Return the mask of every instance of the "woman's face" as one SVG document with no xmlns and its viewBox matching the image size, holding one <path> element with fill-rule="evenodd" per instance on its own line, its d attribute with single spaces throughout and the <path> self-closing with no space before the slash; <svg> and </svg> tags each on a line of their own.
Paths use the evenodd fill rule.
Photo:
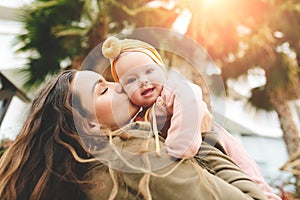
<svg viewBox="0 0 300 200">
<path fill-rule="evenodd" d="M 115 89 L 116 84 L 112 82 L 107 82 L 100 74 L 90 71 L 78 71 L 72 83 L 73 90 L 73 94 L 77 94 L 81 101 L 82 106 L 86 109 L 88 113 L 88 117 L 92 120 L 97 119 L 98 123 L 103 127 L 118 128 L 125 125 L 138 111 L 138 107 L 134 106 L 129 100 L 127 95 L 124 93 L 117 93 Z"/>
</svg>

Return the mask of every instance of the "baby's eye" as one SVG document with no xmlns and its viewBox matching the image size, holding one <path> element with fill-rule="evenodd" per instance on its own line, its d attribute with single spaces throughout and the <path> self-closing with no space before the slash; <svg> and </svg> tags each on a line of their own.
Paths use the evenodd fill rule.
<svg viewBox="0 0 300 200">
<path fill-rule="evenodd" d="M 126 84 L 128 84 L 132 83 L 136 81 L 136 78 L 134 77 L 127 79 Z"/>
<path fill-rule="evenodd" d="M 152 69 L 147 69 L 146 72 L 146 74 L 150 74 L 155 70 L 151 68 Z"/>
</svg>

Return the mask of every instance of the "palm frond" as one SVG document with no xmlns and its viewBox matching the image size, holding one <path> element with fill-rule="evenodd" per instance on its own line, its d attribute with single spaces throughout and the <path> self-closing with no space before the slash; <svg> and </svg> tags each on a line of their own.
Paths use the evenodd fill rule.
<svg viewBox="0 0 300 200">
<path fill-rule="evenodd" d="M 274 109 L 270 100 L 270 98 L 268 94 L 268 91 L 266 90 L 266 86 L 260 86 L 262 87 L 257 87 L 252 89 L 251 91 L 251 95 L 248 101 L 252 107 L 256 108 L 258 110 L 271 111 Z"/>
<path fill-rule="evenodd" d="M 61 26 L 57 26 L 53 28 L 52 27 L 52 32 L 57 38 L 62 37 L 73 36 L 80 37 L 84 36 L 88 33 L 88 29 L 85 27 L 86 28 L 76 27 L 70 26 L 72 27 L 63 26 L 59 25 Z"/>
</svg>

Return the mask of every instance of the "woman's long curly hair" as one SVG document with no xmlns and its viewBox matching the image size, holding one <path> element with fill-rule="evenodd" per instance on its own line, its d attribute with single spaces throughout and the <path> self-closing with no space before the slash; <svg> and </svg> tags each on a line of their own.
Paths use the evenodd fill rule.
<svg viewBox="0 0 300 200">
<path fill-rule="evenodd" d="M 21 131 L 12 145 L 4 154 L 0 161 L 0 200 L 23 199 L 84 199 L 84 195 L 78 183 L 82 181 L 82 177 L 88 169 L 90 162 L 86 163 L 81 161 L 90 159 L 90 156 L 85 149 L 80 138 L 77 133 L 73 118 L 74 114 L 74 110 L 72 107 L 72 100 L 71 83 L 77 71 L 70 70 L 63 72 L 46 85 L 37 96 L 33 102 L 29 115 Z M 75 116 L 80 117 L 78 112 L 75 111 Z"/>
</svg>

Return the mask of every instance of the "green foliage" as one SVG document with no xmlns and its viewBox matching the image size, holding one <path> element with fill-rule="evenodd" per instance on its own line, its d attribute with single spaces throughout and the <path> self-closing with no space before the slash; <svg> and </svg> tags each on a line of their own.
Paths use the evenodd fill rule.
<svg viewBox="0 0 300 200">
<path fill-rule="evenodd" d="M 120 33 L 124 29 L 140 27 L 159 27 L 170 28 L 180 12 L 186 9 L 190 10 L 192 17 L 186 35 L 195 40 L 207 50 L 209 54 L 222 68 L 222 76 L 225 82 L 229 78 L 235 78 L 247 73 L 249 68 L 260 67 L 266 71 L 267 81 L 264 92 L 268 93 L 284 85 L 292 86 L 295 79 L 299 79 L 300 35 L 300 3 L 296 0 L 254 0 L 242 1 L 236 0 L 218 1 L 214 4 L 205 0 L 193 1 L 181 0 L 177 1 L 173 9 L 166 9 L 162 7 L 155 8 L 146 6 L 152 0 L 139 0 L 135 1 L 121 0 L 61 0 L 55 1 L 37 0 L 33 4 L 25 8 L 23 17 L 26 33 L 18 37 L 22 46 L 18 51 L 29 52 L 29 61 L 27 67 L 21 71 L 27 78 L 26 87 L 31 88 L 41 83 L 48 74 L 54 74 L 61 69 L 61 62 L 67 59 L 72 61 L 78 57 L 84 57 L 89 51 L 106 38 L 108 34 Z M 296 60 L 289 57 L 287 52 L 277 51 L 284 44 L 288 44 L 289 50 L 297 55 Z"/>
<path fill-rule="evenodd" d="M 97 45 L 105 39 L 109 33 L 119 33 L 125 28 L 129 28 L 149 26 L 170 27 L 172 23 L 178 15 L 173 11 L 160 8 L 152 8 L 145 5 L 151 0 L 143 0 L 133 1 L 123 0 L 119 1 L 113 0 L 59 0 L 55 1 L 43 0 L 37 0 L 24 9 L 22 17 L 26 33 L 18 36 L 18 40 L 21 45 L 18 52 L 26 52 L 29 54 L 27 66 L 20 71 L 26 79 L 25 88 L 30 89 L 36 87 L 44 80 L 47 75 L 56 73 L 61 70 L 61 62 L 67 60 L 75 60 L 79 58 L 78 62 L 82 62 L 84 57 Z M 71 62 L 68 68 L 76 67 Z"/>
<path fill-rule="evenodd" d="M 213 59 L 220 63 L 222 70 L 222 76 L 225 82 L 229 78 L 236 78 L 243 74 L 247 74 L 249 69 L 255 67 L 259 67 L 265 70 L 267 81 L 266 85 L 262 88 L 256 88 L 252 90 L 253 94 L 249 100 L 255 107 L 269 109 L 273 106 L 261 105 L 264 100 L 259 101 L 258 98 L 268 97 L 270 93 L 280 89 L 281 94 L 280 97 L 285 97 L 286 101 L 300 97 L 298 90 L 299 86 L 300 68 L 299 64 L 300 58 L 300 37 L 299 33 L 300 27 L 300 2 L 295 0 L 290 0 L 286 1 L 280 0 L 269 0 L 239 1 L 231 0 L 225 6 L 226 10 L 237 9 L 237 12 L 233 12 L 226 14 L 223 20 L 224 29 L 212 28 L 207 30 L 213 33 L 205 32 L 211 35 L 217 30 L 220 33 L 219 38 L 215 40 L 214 46 L 208 49 Z M 223 34 L 229 31 L 233 35 L 238 35 L 229 43 L 225 43 L 226 39 Z M 222 45 L 231 45 L 235 48 L 223 48 Z M 200 44 L 211 46 L 204 41 L 199 40 Z M 219 8 L 219 15 L 225 11 Z M 236 19 L 231 21 L 225 19 Z M 231 28 L 226 29 L 227 25 Z M 214 25 L 219 26 L 216 22 Z M 286 90 L 281 89 L 286 87 Z"/>
<path fill-rule="evenodd" d="M 69 38 L 56 37 L 53 32 L 53 28 L 59 25 L 69 24 L 76 20 L 78 20 L 80 16 L 82 5 L 82 1 L 61 0 L 57 1 L 38 1 L 23 9 L 23 22 L 26 32 L 18 36 L 18 40 L 21 45 L 17 52 L 25 52 L 29 54 L 27 67 L 21 70 L 27 79 L 25 84 L 25 88 L 29 89 L 40 84 L 48 74 L 53 74 L 57 72 L 61 69 L 60 64 L 61 61 L 67 58 L 72 59 L 78 52 L 80 45 L 78 38 L 75 37 Z"/>
<path fill-rule="evenodd" d="M 272 111 L 273 109 L 273 107 L 270 101 L 270 97 L 267 94 L 265 90 L 266 89 L 265 86 L 261 86 L 263 87 L 257 87 L 252 89 L 251 92 L 251 97 L 249 99 L 249 103 L 253 106 L 258 110 Z"/>
<path fill-rule="evenodd" d="M 280 54 L 277 54 L 276 58 L 272 66 L 272 68 L 267 75 L 268 83 L 270 85 L 274 88 L 271 89 L 276 89 L 277 87 L 281 87 L 290 83 L 295 79 L 299 70 L 297 66 L 296 67 L 289 56 L 283 53 L 278 53 Z"/>
</svg>

